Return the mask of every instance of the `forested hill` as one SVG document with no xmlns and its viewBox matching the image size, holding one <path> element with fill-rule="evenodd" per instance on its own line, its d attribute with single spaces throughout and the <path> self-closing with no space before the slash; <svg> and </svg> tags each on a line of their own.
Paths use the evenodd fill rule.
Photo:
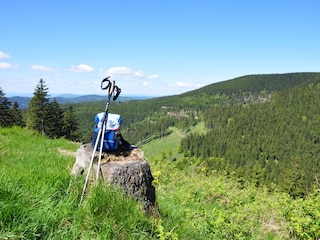
<svg viewBox="0 0 320 240">
<path fill-rule="evenodd" d="M 320 73 L 291 73 L 285 74 L 250 75 L 211 85 L 179 95 L 123 103 L 111 102 L 109 112 L 117 113 L 123 116 L 122 133 L 129 142 L 138 145 L 171 133 L 169 129 L 173 126 L 182 130 L 186 133 L 190 132 L 191 127 L 201 122 L 205 122 L 205 134 L 192 133 L 187 135 L 181 142 L 180 150 L 188 160 L 203 167 L 208 174 L 218 171 L 236 175 L 244 181 L 255 181 L 257 185 L 267 185 L 271 188 L 273 184 L 296 197 L 300 197 L 312 191 L 313 187 L 318 186 L 320 177 L 319 145 L 320 141 Z M 90 140 L 95 114 L 104 110 L 105 102 L 87 104 L 79 104 L 75 108 L 82 123 L 82 128 L 87 130 L 87 139 Z"/>
<path fill-rule="evenodd" d="M 250 75 L 244 76 L 226 81 L 212 84 L 196 90 L 177 95 L 149 99 L 124 102 L 111 102 L 109 109 L 110 112 L 121 114 L 123 118 L 123 129 L 130 141 L 135 143 L 140 142 L 151 136 L 160 134 L 166 131 L 168 127 L 173 125 L 182 128 L 186 128 L 202 120 L 203 114 L 214 106 L 218 106 L 222 104 L 235 104 L 247 102 L 255 102 L 262 100 L 269 99 L 272 92 L 286 90 L 298 86 L 305 86 L 311 83 L 316 83 L 320 81 L 320 73 L 289 73 L 285 74 L 272 74 Z M 104 110 L 106 101 L 97 101 L 90 103 L 80 103 L 74 105 L 80 122 L 80 126 L 83 136 L 83 141 L 88 141 L 91 136 L 94 115 Z"/>
<path fill-rule="evenodd" d="M 236 95 L 253 94 L 260 93 L 263 91 L 271 93 L 271 92 L 285 90 L 293 87 L 307 85 L 310 83 L 315 83 L 320 81 L 320 73 L 309 73 L 296 73 L 274 74 L 267 74 L 249 75 L 243 76 L 229 80 L 208 85 L 199 89 L 182 94 L 181 96 L 196 96 L 200 94 L 205 94 L 209 95 L 214 94 L 225 94 L 229 96 Z"/>
<path fill-rule="evenodd" d="M 182 151 L 189 161 L 200 162 L 203 170 L 210 174 L 218 171 L 237 176 L 241 181 L 254 183 L 258 186 L 266 186 L 283 190 L 295 197 L 304 197 L 320 186 L 320 82 L 318 82 L 273 93 L 270 101 L 264 103 L 223 105 L 213 107 L 204 113 L 203 120 L 207 129 L 206 134 L 192 133 L 183 139 L 180 146 Z"/>
</svg>

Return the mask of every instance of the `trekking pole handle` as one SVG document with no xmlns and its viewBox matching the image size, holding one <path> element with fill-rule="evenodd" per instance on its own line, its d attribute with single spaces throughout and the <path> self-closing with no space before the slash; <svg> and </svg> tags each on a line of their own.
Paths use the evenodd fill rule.
<svg viewBox="0 0 320 240">
<path fill-rule="evenodd" d="M 102 90 L 106 90 L 109 89 L 108 94 L 108 96 L 109 100 L 114 93 L 113 100 L 115 101 L 117 99 L 121 92 L 121 89 L 117 86 L 115 84 L 115 80 L 109 80 L 110 76 L 109 76 L 102 80 L 101 84 L 101 88 Z"/>
<path fill-rule="evenodd" d="M 109 90 L 109 95 L 111 96 L 113 93 L 115 86 L 115 81 L 113 80 L 112 79 L 111 84 Z"/>
<path fill-rule="evenodd" d="M 107 77 L 106 78 L 102 80 L 101 85 L 101 89 L 104 90 L 108 89 L 109 88 L 111 84 L 109 78 L 111 77 L 109 76 Z"/>
</svg>

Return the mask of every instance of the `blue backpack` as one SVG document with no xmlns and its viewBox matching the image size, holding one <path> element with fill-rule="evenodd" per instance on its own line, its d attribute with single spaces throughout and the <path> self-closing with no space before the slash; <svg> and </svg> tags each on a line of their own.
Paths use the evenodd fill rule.
<svg viewBox="0 0 320 240">
<path fill-rule="evenodd" d="M 121 136 L 120 129 L 122 120 L 121 115 L 108 113 L 106 125 L 106 129 L 104 135 L 103 146 L 102 151 L 106 152 L 118 150 L 119 146 L 119 141 L 121 140 Z M 93 149 L 97 140 L 98 140 L 97 151 L 100 151 L 101 136 L 100 135 L 100 139 L 98 139 L 97 139 L 100 128 L 102 128 L 102 122 L 104 114 L 104 112 L 103 112 L 96 115 L 95 118 L 94 132 L 92 138 L 92 147 Z"/>
</svg>

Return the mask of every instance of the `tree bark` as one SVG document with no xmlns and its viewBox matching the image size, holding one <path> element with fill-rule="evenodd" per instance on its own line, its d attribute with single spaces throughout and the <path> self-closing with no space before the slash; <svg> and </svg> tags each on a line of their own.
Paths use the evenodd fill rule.
<svg viewBox="0 0 320 240">
<path fill-rule="evenodd" d="M 123 152 L 103 153 L 101 161 L 100 175 L 105 183 L 109 183 L 117 187 L 121 187 L 126 194 L 133 197 L 141 202 L 146 213 L 151 214 L 154 212 L 156 203 L 155 187 L 152 185 L 153 177 L 151 172 L 149 163 L 144 160 L 143 152 L 139 149 L 134 149 L 134 150 Z M 92 157 L 93 150 L 90 144 L 83 144 L 78 150 L 76 160 L 71 173 L 74 176 L 79 176 L 85 172 L 86 174 Z M 94 162 L 93 164 L 94 176 L 96 175 L 99 152 L 95 152 Z"/>
</svg>

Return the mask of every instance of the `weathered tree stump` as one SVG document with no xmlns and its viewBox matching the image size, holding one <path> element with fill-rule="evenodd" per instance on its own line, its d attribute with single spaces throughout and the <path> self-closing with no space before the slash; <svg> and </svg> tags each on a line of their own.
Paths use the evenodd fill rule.
<svg viewBox="0 0 320 240">
<path fill-rule="evenodd" d="M 146 213 L 150 214 L 154 212 L 156 203 L 155 189 L 152 184 L 153 179 L 154 179 L 151 172 L 149 163 L 144 160 L 143 152 L 139 149 L 134 149 L 134 150 L 122 152 L 103 153 L 101 161 L 100 177 L 106 182 L 118 187 L 120 186 L 125 193 L 133 197 L 141 202 Z M 93 150 L 90 144 L 83 144 L 78 150 L 76 160 L 71 173 L 75 177 L 87 172 L 92 156 Z M 95 152 L 93 167 L 95 174 L 96 172 L 99 152 Z"/>
</svg>

